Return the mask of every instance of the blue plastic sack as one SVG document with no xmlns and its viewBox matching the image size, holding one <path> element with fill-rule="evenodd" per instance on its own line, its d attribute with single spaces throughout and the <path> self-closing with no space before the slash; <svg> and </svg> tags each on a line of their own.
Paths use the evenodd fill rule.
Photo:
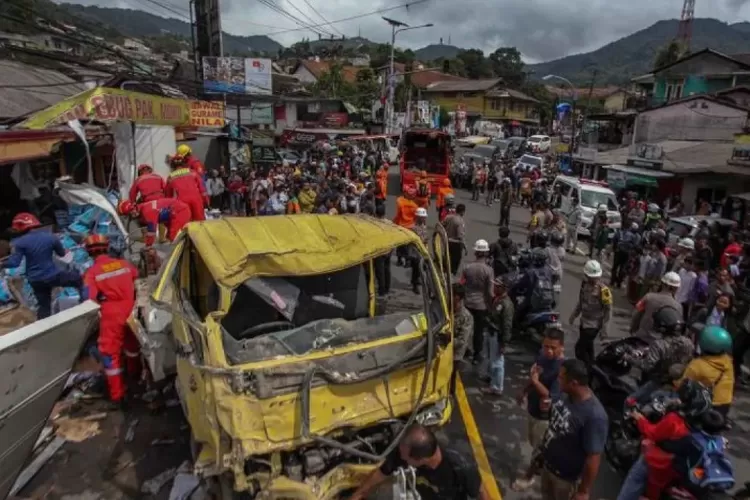
<svg viewBox="0 0 750 500">
<path fill-rule="evenodd" d="M 9 288 L 6 277 L 0 277 L 0 304 L 4 305 L 12 302 L 14 298 Z"/>
<path fill-rule="evenodd" d="M 24 277 L 23 283 L 22 294 L 25 302 L 28 308 L 36 312 L 38 308 L 38 303 L 35 295 L 28 281 Z"/>
<path fill-rule="evenodd" d="M 95 206 L 91 206 L 87 210 L 77 217 L 68 228 L 71 232 L 79 234 L 90 234 L 96 224 L 100 219 L 102 214 L 108 215 L 104 211 Z"/>
</svg>

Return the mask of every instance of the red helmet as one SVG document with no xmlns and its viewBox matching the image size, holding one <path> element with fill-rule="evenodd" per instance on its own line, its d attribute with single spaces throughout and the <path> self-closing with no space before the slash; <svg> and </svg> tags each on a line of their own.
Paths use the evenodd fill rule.
<svg viewBox="0 0 750 500">
<path fill-rule="evenodd" d="M 109 246 L 109 238 L 104 235 L 95 234 L 89 236 L 85 238 L 84 243 L 84 247 L 87 252 L 97 251 L 106 251 Z"/>
<path fill-rule="evenodd" d="M 117 209 L 120 215 L 129 215 L 137 210 L 136 205 L 128 200 L 123 200 L 119 202 Z"/>
<path fill-rule="evenodd" d="M 22 212 L 17 214 L 12 221 L 12 228 L 16 231 L 26 231 L 40 226 L 41 224 L 37 217 L 32 214 L 26 212 Z"/>
<path fill-rule="evenodd" d="M 146 170 L 153 171 L 153 169 L 151 165 L 147 164 L 142 164 L 137 167 L 137 171 L 138 175 L 140 175 Z"/>
</svg>

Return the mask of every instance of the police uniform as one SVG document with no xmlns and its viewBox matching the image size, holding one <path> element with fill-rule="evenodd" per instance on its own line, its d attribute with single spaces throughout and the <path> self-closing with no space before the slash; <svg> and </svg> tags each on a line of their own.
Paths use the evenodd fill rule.
<svg viewBox="0 0 750 500">
<path fill-rule="evenodd" d="M 600 282 L 594 283 L 584 282 L 581 286 L 578 302 L 571 317 L 571 324 L 580 314 L 580 321 L 579 338 L 575 346 L 575 357 L 590 365 L 594 360 L 594 342 L 597 336 L 601 333 L 606 336 L 608 325 L 610 319 L 613 300 L 610 288 Z"/>
</svg>

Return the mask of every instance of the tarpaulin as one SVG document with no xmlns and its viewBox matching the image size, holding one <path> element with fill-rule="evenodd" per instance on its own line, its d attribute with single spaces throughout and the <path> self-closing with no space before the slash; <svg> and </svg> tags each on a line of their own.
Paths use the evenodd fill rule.
<svg viewBox="0 0 750 500">
<path fill-rule="evenodd" d="M 98 87 L 63 100 L 48 108 L 33 114 L 15 128 L 42 129 L 66 123 L 72 120 L 95 120 L 105 122 L 132 122 L 149 125 L 196 126 L 191 120 L 191 106 L 204 107 L 214 110 L 218 107 L 217 116 L 224 117 L 224 104 L 212 102 L 204 105 L 197 101 L 164 97 L 112 88 Z M 199 127 L 220 127 L 224 125 L 223 120 L 208 120 L 200 122 Z"/>
</svg>

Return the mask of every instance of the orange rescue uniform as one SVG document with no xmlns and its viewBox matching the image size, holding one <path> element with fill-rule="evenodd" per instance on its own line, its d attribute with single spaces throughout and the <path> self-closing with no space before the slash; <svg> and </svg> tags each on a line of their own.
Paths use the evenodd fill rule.
<svg viewBox="0 0 750 500">
<path fill-rule="evenodd" d="M 208 204 L 205 187 L 199 175 L 188 168 L 180 168 L 174 170 L 169 176 L 166 187 L 166 196 L 170 198 L 175 197 L 184 203 L 190 208 L 191 216 L 191 220 L 196 221 L 200 221 L 205 220 L 204 206 Z"/>
<path fill-rule="evenodd" d="M 394 223 L 400 226 L 411 230 L 415 224 L 416 212 L 419 207 L 416 202 L 401 195 L 396 201 L 396 214 L 393 220 Z"/>
<path fill-rule="evenodd" d="M 449 185 L 444 185 L 437 188 L 436 203 L 436 208 L 440 209 L 445 206 L 445 197 L 450 194 L 454 194 L 453 188 Z"/>
<path fill-rule="evenodd" d="M 135 204 L 138 200 L 138 195 L 140 195 L 140 203 L 156 200 L 165 196 L 166 183 L 162 177 L 152 172 L 139 175 L 132 185 L 129 194 L 129 201 Z"/>
</svg>

